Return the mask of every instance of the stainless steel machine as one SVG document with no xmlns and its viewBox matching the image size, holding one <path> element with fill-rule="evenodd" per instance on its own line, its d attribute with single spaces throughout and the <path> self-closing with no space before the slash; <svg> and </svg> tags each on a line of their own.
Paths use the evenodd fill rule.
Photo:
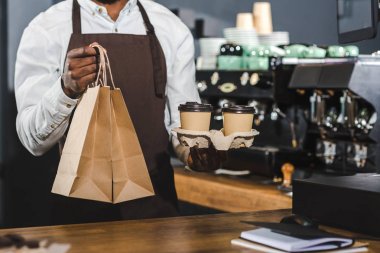
<svg viewBox="0 0 380 253">
<path fill-rule="evenodd" d="M 376 120 L 380 104 L 380 78 L 380 58 L 376 54 L 369 56 L 362 56 L 351 61 L 335 63 L 326 63 L 307 65 L 299 65 L 295 70 L 290 84 L 291 88 L 309 90 L 311 109 L 310 118 L 314 125 L 316 140 L 316 154 L 323 164 L 321 168 L 332 169 L 340 169 L 340 172 L 375 172 L 366 174 L 358 173 L 352 175 L 335 177 L 327 176 L 315 176 L 307 179 L 295 180 L 293 186 L 293 213 L 309 218 L 320 223 L 330 225 L 376 236 L 380 236 L 380 230 L 378 225 L 380 221 L 379 209 L 380 197 L 379 157 L 380 125 Z M 344 43 L 376 37 L 379 9 L 379 0 L 356 1 L 350 0 L 337 0 L 338 8 L 338 28 L 340 41 Z M 336 114 L 332 108 L 340 104 L 340 112 Z"/>
<path fill-rule="evenodd" d="M 202 99 L 214 105 L 215 109 L 212 127 L 217 129 L 222 127 L 221 107 L 231 104 L 249 104 L 255 106 L 258 111 L 253 126 L 261 132 L 252 148 L 229 152 L 229 160 L 224 167 L 236 170 L 250 170 L 255 173 L 271 176 L 279 175 L 282 164 L 289 162 L 295 165 L 296 169 L 309 171 L 314 170 L 321 172 L 343 174 L 358 172 L 376 172 L 376 167 L 379 136 L 376 123 L 377 119 L 376 111 L 380 109 L 378 104 L 379 90 L 377 84 L 377 75 L 380 71 L 379 57 L 371 56 L 363 56 L 358 58 L 324 59 L 310 59 L 272 58 L 270 71 L 259 72 L 239 71 L 198 71 L 197 75 L 198 85 Z"/>
</svg>

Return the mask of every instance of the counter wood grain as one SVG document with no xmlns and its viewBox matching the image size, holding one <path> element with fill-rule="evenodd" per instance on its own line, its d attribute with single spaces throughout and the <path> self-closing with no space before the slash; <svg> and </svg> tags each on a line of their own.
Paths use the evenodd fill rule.
<svg viewBox="0 0 380 253">
<path fill-rule="evenodd" d="M 290 209 L 292 205 L 292 199 L 281 192 L 273 185 L 266 185 L 262 183 L 263 178 L 252 178 L 246 179 L 235 177 L 218 176 L 213 174 L 199 173 L 186 171 L 182 168 L 175 168 L 175 180 L 178 196 L 180 200 L 218 210 L 229 212 L 242 212 L 281 209 Z"/>
<path fill-rule="evenodd" d="M 243 220 L 248 221 L 257 221 L 278 222 L 282 217 L 290 214 L 290 210 L 280 210 L 276 211 L 271 211 L 247 213 L 236 213 L 201 216 L 184 217 L 135 221 L 125 221 L 106 223 L 30 228 L 5 230 L 0 230 L 0 235 L 11 233 L 21 234 L 28 239 L 49 239 L 49 241 L 59 243 L 71 243 L 70 253 L 154 253 L 177 253 L 188 252 L 209 253 L 213 252 L 224 253 L 249 253 L 253 251 L 230 245 L 230 240 L 236 238 L 240 235 L 241 231 L 253 229 L 255 227 L 239 222 Z M 370 241 L 370 253 L 380 252 L 380 242 Z M 340 232 L 343 234 L 350 235 L 348 232 Z"/>
</svg>

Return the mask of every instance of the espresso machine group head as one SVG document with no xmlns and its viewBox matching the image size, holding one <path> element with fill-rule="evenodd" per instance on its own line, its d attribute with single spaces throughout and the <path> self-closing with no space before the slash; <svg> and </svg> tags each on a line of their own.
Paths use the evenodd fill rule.
<svg viewBox="0 0 380 253">
<path fill-rule="evenodd" d="M 380 93 L 378 79 L 380 71 L 380 57 L 370 56 L 362 56 L 354 59 L 326 59 L 323 63 L 301 64 L 296 66 L 289 85 L 290 89 L 304 90 L 304 96 L 309 96 L 309 99 L 304 99 L 305 103 L 309 103 L 307 111 L 309 125 L 308 130 L 310 148 L 321 162 L 319 167 L 326 170 L 333 170 L 342 174 L 352 172 L 377 172 L 380 164 L 379 160 L 380 124 L 377 120 L 377 113 L 380 109 Z"/>
</svg>

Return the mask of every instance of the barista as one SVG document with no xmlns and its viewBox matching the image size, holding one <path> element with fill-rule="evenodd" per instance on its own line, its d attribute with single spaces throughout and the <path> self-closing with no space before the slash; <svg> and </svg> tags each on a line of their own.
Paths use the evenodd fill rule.
<svg viewBox="0 0 380 253">
<path fill-rule="evenodd" d="M 57 147 L 58 142 L 63 143 L 64 135 L 68 128 L 71 115 L 86 87 L 94 81 L 97 69 L 95 50 L 87 45 L 96 42 L 106 48 L 112 65 L 115 83 L 121 88 L 138 136 L 155 190 L 156 196 L 114 205 L 53 195 L 52 216 L 52 224 L 78 223 L 110 220 L 160 217 L 177 215 L 177 199 L 170 160 L 167 150 L 170 138 L 168 132 L 179 125 L 178 105 L 188 101 L 199 101 L 199 97 L 195 84 L 195 76 L 193 39 L 190 32 L 182 22 L 166 8 L 152 1 L 144 0 L 65 0 L 37 16 L 24 31 L 17 57 L 15 79 L 15 88 L 18 111 L 17 122 L 17 132 L 22 143 L 33 155 L 40 156 Z M 192 165 L 207 167 L 216 160 L 206 153 L 193 152 L 189 156 L 189 151 L 178 145 L 178 140 L 173 139 L 175 149 L 180 157 Z M 57 156 L 52 165 L 55 170 L 58 166 L 59 156 Z"/>
</svg>

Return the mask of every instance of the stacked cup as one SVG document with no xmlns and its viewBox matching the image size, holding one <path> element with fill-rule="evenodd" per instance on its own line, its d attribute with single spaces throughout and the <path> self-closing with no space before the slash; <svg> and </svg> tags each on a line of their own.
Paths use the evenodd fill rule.
<svg viewBox="0 0 380 253">
<path fill-rule="evenodd" d="M 236 28 L 241 29 L 254 29 L 254 22 L 252 13 L 240 13 L 237 15 L 236 24 Z"/>
<path fill-rule="evenodd" d="M 254 22 L 257 33 L 262 35 L 265 34 L 271 34 L 273 31 L 272 17 L 271 10 L 271 6 L 269 2 L 255 2 L 253 8 L 253 12 Z"/>
<path fill-rule="evenodd" d="M 220 46 L 226 43 L 228 41 L 224 38 L 201 38 L 199 41 L 200 47 L 200 51 L 201 55 L 198 57 L 197 62 L 197 70 L 212 70 L 216 69 L 217 63 L 217 55 L 219 54 Z"/>
</svg>

